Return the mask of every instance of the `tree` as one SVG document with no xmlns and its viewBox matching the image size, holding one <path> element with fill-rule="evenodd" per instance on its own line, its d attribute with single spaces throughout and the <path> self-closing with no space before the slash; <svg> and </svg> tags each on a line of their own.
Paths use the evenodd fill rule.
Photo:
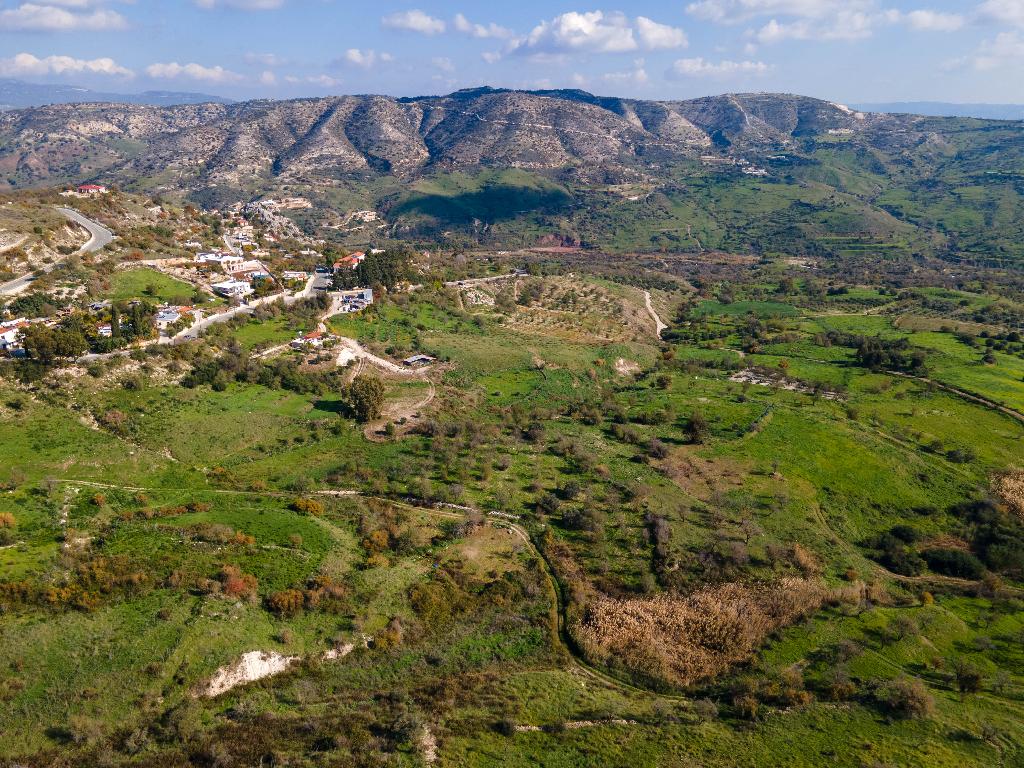
<svg viewBox="0 0 1024 768">
<path fill-rule="evenodd" d="M 958 689 L 962 698 L 967 694 L 976 693 L 982 688 L 982 675 L 978 667 L 969 660 L 963 657 L 959 657 L 954 660 L 953 669 Z"/>
<path fill-rule="evenodd" d="M 378 418 L 382 415 L 385 398 L 385 386 L 382 380 L 375 376 L 361 374 L 355 377 L 348 389 L 346 400 L 349 407 L 358 421 L 365 422 Z"/>
<path fill-rule="evenodd" d="M 701 444 L 706 440 L 710 431 L 708 423 L 705 417 L 701 411 L 695 410 L 686 422 L 685 429 L 687 436 L 692 443 Z"/>
</svg>

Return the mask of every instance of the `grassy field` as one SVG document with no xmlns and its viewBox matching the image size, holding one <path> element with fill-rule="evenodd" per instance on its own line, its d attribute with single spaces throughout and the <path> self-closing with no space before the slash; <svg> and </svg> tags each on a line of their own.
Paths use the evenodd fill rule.
<svg viewBox="0 0 1024 768">
<path fill-rule="evenodd" d="M 195 290 L 193 286 L 152 269 L 144 268 L 117 271 L 111 278 L 111 286 L 107 298 L 114 301 L 126 301 L 132 299 L 147 299 L 164 303 L 191 304 Z"/>
<path fill-rule="evenodd" d="M 42 766 L 62 757 L 96 765 L 268 764 L 333 765 L 370 753 L 393 765 L 423 765 L 425 731 L 436 743 L 438 765 L 770 765 L 783 754 L 790 765 L 1013 765 L 1024 757 L 1019 711 L 1024 687 L 1019 572 L 999 565 L 965 506 L 990 497 L 992 477 L 1022 463 L 1022 424 L 1003 413 L 943 390 L 859 364 L 855 347 L 828 341 L 828 331 L 900 339 L 926 351 L 927 376 L 1021 408 L 1024 372 L 1012 341 L 991 365 L 978 363 L 984 351 L 951 333 L 894 327 L 891 315 L 853 313 L 851 300 L 882 307 L 885 296 L 868 288 L 813 304 L 793 297 L 765 298 L 762 279 L 725 304 L 707 297 L 656 342 L 635 289 L 560 275 L 524 304 L 468 304 L 465 293 L 430 289 L 330 321 L 332 329 L 393 358 L 418 350 L 439 356 L 428 376 L 437 394 L 416 429 L 373 441 L 345 414 L 345 386 L 307 390 L 270 385 L 244 372 L 221 386 L 182 387 L 171 374 L 171 359 L 153 356 L 142 385 L 125 387 L 85 375 L 58 387 L 3 380 L 0 392 L 0 513 L 13 515 L 0 556 L 0 644 L 7 660 L 0 674 L 0 759 Z M 773 583 L 804 577 L 845 595 L 763 639 L 740 665 L 687 686 L 658 682 L 625 659 L 609 673 L 571 655 L 551 623 L 557 607 L 549 570 L 561 591 L 570 630 L 595 599 L 676 599 L 708 584 Z M 208 700 L 191 695 L 218 670 L 254 649 L 301 657 L 291 671 Z M 273 316 L 227 330 L 205 342 L 250 351 L 293 337 L 291 320 Z M 922 557 L 938 547 L 987 558 L 978 577 L 953 577 Z M 902 717 L 885 692 L 904 676 L 921 680 L 926 714 Z M 421 398 L 429 385 L 390 380 L 391 400 Z M 960 694 L 955 672 L 971 666 L 978 687 Z M 557 333 L 529 321 L 543 312 L 560 313 Z M 591 298 L 585 311 L 568 310 L 570 293 Z M 333 662 L 322 654 L 349 643 L 355 650 Z M 299 605 L 284 611 L 276 601 L 289 592 Z M 736 378 L 744 370 L 759 371 L 761 384 Z M 477 520 L 465 507 L 505 515 Z M 837 669 L 850 684 L 836 694 Z"/>
</svg>

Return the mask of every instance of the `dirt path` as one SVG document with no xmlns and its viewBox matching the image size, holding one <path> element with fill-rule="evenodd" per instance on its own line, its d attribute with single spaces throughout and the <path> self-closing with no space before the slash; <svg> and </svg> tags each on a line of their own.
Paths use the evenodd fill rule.
<svg viewBox="0 0 1024 768">
<path fill-rule="evenodd" d="M 385 438 L 384 431 L 388 423 L 396 423 L 396 435 L 409 433 L 422 417 L 421 412 L 432 403 L 437 394 L 434 382 L 430 379 L 426 379 L 428 386 L 428 392 L 425 397 L 417 401 L 410 402 L 401 400 L 390 403 L 382 417 L 367 424 L 364 429 L 364 436 L 371 441 L 378 442 Z M 397 423 L 404 420 L 403 425 Z"/>
<path fill-rule="evenodd" d="M 667 329 L 668 327 L 661 319 L 655 310 L 652 304 L 651 295 L 648 290 L 644 290 L 645 306 L 648 313 L 649 313 L 655 324 L 655 332 L 658 339 L 661 340 L 663 331 Z"/>
<path fill-rule="evenodd" d="M 972 402 L 1000 412 L 1024 424 L 1024 414 L 1018 411 L 983 397 L 955 387 L 941 383 L 933 379 L 894 371 L 888 371 L 893 375 L 903 378 L 915 380 L 928 384 Z"/>
</svg>

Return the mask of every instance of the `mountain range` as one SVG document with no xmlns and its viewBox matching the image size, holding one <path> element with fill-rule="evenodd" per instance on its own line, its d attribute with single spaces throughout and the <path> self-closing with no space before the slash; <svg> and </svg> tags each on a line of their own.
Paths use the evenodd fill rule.
<svg viewBox="0 0 1024 768">
<path fill-rule="evenodd" d="M 213 103 L 231 103 L 228 99 L 200 93 L 165 91 L 149 91 L 132 94 L 101 92 L 71 85 L 51 84 L 36 84 L 13 79 L 0 79 L 0 111 L 58 104 L 98 102 L 166 106 L 212 102 Z"/>
<path fill-rule="evenodd" d="M 52 105 L 0 114 L 0 173 L 16 186 L 99 177 L 113 181 L 134 181 L 153 186 L 168 185 L 191 190 L 220 185 L 242 188 L 273 182 L 329 183 L 345 178 L 387 175 L 407 178 L 430 171 L 490 167 L 569 171 L 583 178 L 633 178 L 655 166 L 709 153 L 736 156 L 752 152 L 793 150 L 804 139 L 817 136 L 855 136 L 880 147 L 911 145 L 934 134 L 935 126 L 911 117 L 857 112 L 845 106 L 799 96 L 776 94 L 734 94 L 683 101 L 649 101 L 597 97 L 581 91 L 522 92 L 480 88 L 444 96 L 397 99 L 380 96 L 355 96 L 226 104 L 204 103 L 161 107 L 119 104 Z"/>
<path fill-rule="evenodd" d="M 704 248 L 813 254 L 966 254 L 989 261 L 1024 260 L 1024 123 L 867 112 L 795 94 L 728 94 L 681 101 L 652 101 L 596 96 L 579 90 L 525 91 L 479 88 L 440 96 L 397 98 L 373 95 L 162 106 L 101 103 L 52 105 L 0 113 L 0 177 L 11 189 L 95 180 L 145 192 L 183 196 L 208 206 L 278 194 L 303 194 L 314 200 L 319 227 L 348 232 L 360 244 L 380 233 L 348 230 L 346 212 L 374 209 L 395 237 L 465 237 L 467 243 L 527 245 L 546 239 L 627 251 Z"/>
</svg>

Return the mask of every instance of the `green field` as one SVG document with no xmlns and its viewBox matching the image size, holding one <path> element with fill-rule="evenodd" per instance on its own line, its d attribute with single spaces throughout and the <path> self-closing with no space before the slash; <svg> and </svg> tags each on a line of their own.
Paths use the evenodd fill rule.
<svg viewBox="0 0 1024 768">
<path fill-rule="evenodd" d="M 295 354 L 254 358 L 310 324 L 302 310 L 270 312 L 220 328 L 195 344 L 168 348 L 64 381 L 56 370 L 26 383 L 9 364 L 0 383 L 0 606 L 0 698 L 0 763 L 35 765 L 346 765 L 372 754 L 371 765 L 423 765 L 433 739 L 438 765 L 775 765 L 903 765 L 922 766 L 1013 765 L 1024 759 L 1021 552 L 1024 524 L 993 498 L 996 477 L 1024 461 L 1024 425 L 1010 414 L 928 383 L 927 379 L 1024 409 L 1024 368 L 1017 340 L 898 329 L 884 309 L 890 294 L 865 286 L 833 295 L 778 288 L 771 274 L 738 272 L 730 281 L 731 302 L 664 289 L 659 304 L 682 304 L 662 342 L 633 317 L 647 318 L 637 288 L 567 271 L 554 277 L 523 278 L 510 289 L 522 301 L 470 304 L 462 291 L 432 288 L 382 299 L 368 312 L 331 318 L 330 328 L 393 360 L 419 350 L 439 359 L 417 377 L 381 372 L 390 429 L 372 432 L 349 415 L 352 373 L 304 365 Z M 694 593 L 800 582 L 830 595 L 801 617 L 762 633 L 741 660 L 716 667 L 719 651 L 707 651 L 710 673 L 682 683 L 642 639 L 606 664 L 582 640 L 581 623 L 601 600 L 679 604 Z M 195 695 L 216 673 L 252 650 L 297 657 L 289 671 L 209 698 Z M 917 379 L 867 362 L 857 350 L 864 337 L 925 351 Z M 924 311 L 932 294 L 899 298 L 899 317 Z M 188 385 L 187 373 L 213 365 L 229 375 Z M 691 652 L 692 637 L 681 632 L 663 658 Z M 566 309 L 568 292 L 590 297 L 584 309 Z M 901 685 L 913 685 L 909 710 L 897 696 Z M 327 650 L 351 647 L 342 658 L 324 659 Z"/>
</svg>

